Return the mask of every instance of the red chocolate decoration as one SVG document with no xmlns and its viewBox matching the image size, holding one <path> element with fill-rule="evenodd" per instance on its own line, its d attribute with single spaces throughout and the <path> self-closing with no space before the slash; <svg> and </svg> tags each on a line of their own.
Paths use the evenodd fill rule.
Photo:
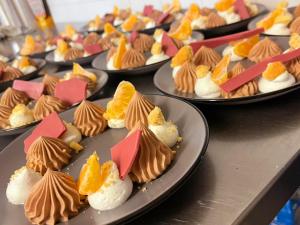
<svg viewBox="0 0 300 225">
<path fill-rule="evenodd" d="M 13 83 L 13 89 L 15 89 L 24 92 L 31 98 L 37 100 L 43 93 L 45 87 L 43 83 L 34 82 L 30 81 L 16 80 Z"/>
<path fill-rule="evenodd" d="M 163 33 L 162 42 L 162 47 L 165 52 L 165 54 L 169 56 L 170 57 L 171 57 L 175 56 L 178 51 L 178 49 L 176 45 L 172 39 L 172 38 L 169 37 L 166 32 Z"/>
<path fill-rule="evenodd" d="M 241 19 L 246 19 L 250 17 L 250 15 L 246 6 L 244 0 L 236 0 L 234 4 L 235 11 L 236 10 L 239 14 Z"/>
</svg>

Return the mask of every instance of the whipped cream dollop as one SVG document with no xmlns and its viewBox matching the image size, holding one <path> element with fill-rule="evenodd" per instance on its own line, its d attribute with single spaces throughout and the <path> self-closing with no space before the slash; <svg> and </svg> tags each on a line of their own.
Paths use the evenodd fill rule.
<svg viewBox="0 0 300 225">
<path fill-rule="evenodd" d="M 110 57 L 107 63 L 107 69 L 112 70 L 117 70 L 117 69 L 114 65 L 114 57 L 116 55 L 111 56 L 113 57 Z"/>
<path fill-rule="evenodd" d="M 0 54 L 0 61 L 4 62 L 8 62 L 9 60 L 9 58 L 5 56 Z"/>
<path fill-rule="evenodd" d="M 204 29 L 206 28 L 207 18 L 208 17 L 203 16 L 199 16 L 199 17 L 195 19 L 191 22 L 191 26 L 193 30 L 198 29 Z"/>
<path fill-rule="evenodd" d="M 166 55 L 162 52 L 160 54 L 156 54 L 151 56 L 151 57 L 147 59 L 146 64 L 147 65 L 152 64 L 166 60 L 170 57 Z"/>
<path fill-rule="evenodd" d="M 155 21 L 151 20 L 152 21 L 147 22 L 145 26 L 145 30 L 146 29 L 154 28 L 156 26 Z"/>
<path fill-rule="evenodd" d="M 287 26 L 286 24 L 282 23 L 276 23 L 274 24 L 268 29 L 264 31 L 265 34 L 274 35 L 290 35 L 290 30 Z"/>
<path fill-rule="evenodd" d="M 23 104 L 19 104 L 15 106 L 15 107 L 12 111 L 11 115 L 9 117 L 9 122 L 11 126 L 13 128 L 22 126 L 28 124 L 32 123 L 34 120 L 33 114 L 31 110 L 26 106 Z"/>
<path fill-rule="evenodd" d="M 45 50 L 46 52 L 49 51 L 55 50 L 57 46 L 55 45 L 53 45 L 47 44 Z"/>
<path fill-rule="evenodd" d="M 294 76 L 287 71 L 285 71 L 273 80 L 268 80 L 261 76 L 258 82 L 259 91 L 263 93 L 266 93 L 278 90 L 289 87 L 295 83 L 295 79 Z"/>
<path fill-rule="evenodd" d="M 58 62 L 59 61 L 64 61 L 64 59 L 65 55 L 60 53 L 60 52 L 56 50 L 54 53 L 54 61 Z"/>
<path fill-rule="evenodd" d="M 179 66 L 175 66 L 172 71 L 172 76 L 175 80 L 176 75 L 181 68 L 182 67 L 180 64 Z"/>
<path fill-rule="evenodd" d="M 103 183 L 97 191 L 89 195 L 88 196 L 88 201 L 91 207 L 98 210 L 103 211 L 112 209 L 117 207 L 124 203 L 132 193 L 133 185 L 131 179 L 127 176 L 122 180 L 119 176 L 119 172 L 117 166 L 113 161 L 109 161 L 110 167 L 108 176 L 104 178 Z"/>
<path fill-rule="evenodd" d="M 80 132 L 75 126 L 70 123 L 64 123 L 66 128 L 66 130 L 60 138 L 61 139 L 66 143 L 69 145 L 69 144 L 73 142 L 78 143 L 82 140 L 82 136 Z"/>
<path fill-rule="evenodd" d="M 231 62 L 232 60 L 233 62 L 242 60 L 244 57 L 237 55 L 234 51 L 234 46 L 229 45 L 223 50 L 222 54 L 223 56 L 228 55 L 230 55 Z"/>
<path fill-rule="evenodd" d="M 219 15 L 224 18 L 227 24 L 229 24 L 237 22 L 241 20 L 240 16 L 231 9 L 221 12 L 218 12 Z"/>
<path fill-rule="evenodd" d="M 120 19 L 122 18 L 116 17 L 113 23 L 114 26 L 118 26 L 122 24 L 124 21 L 125 20 Z"/>
<path fill-rule="evenodd" d="M 6 195 L 9 202 L 16 205 L 23 204 L 26 200 L 33 187 L 38 181 L 42 179 L 42 175 L 24 166 L 24 167 L 21 168 L 15 171 L 13 175 L 11 177 L 6 190 Z"/>
<path fill-rule="evenodd" d="M 111 128 L 124 128 L 125 126 L 125 119 L 109 119 L 108 122 L 108 126 Z"/>
<path fill-rule="evenodd" d="M 196 95 L 202 98 L 217 98 L 221 95 L 219 86 L 211 79 L 211 72 L 209 71 L 204 77 L 196 79 L 195 87 L 195 91 Z"/>
</svg>

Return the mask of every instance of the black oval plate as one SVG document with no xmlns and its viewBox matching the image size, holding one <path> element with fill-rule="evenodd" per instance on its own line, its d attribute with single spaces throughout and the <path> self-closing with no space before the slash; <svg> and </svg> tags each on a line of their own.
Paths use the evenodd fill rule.
<svg viewBox="0 0 300 225">
<path fill-rule="evenodd" d="M 264 13 L 259 16 L 258 16 L 251 21 L 248 25 L 248 30 L 256 29 L 256 23 L 265 17 L 266 17 L 266 15 L 270 12 L 266 12 Z M 264 33 L 262 33 L 262 35 L 269 36 L 289 37 L 291 35 L 272 35 Z M 294 13 L 293 12 L 295 8 L 296 7 L 292 7 L 288 8 L 288 10 L 290 13 Z"/>
<path fill-rule="evenodd" d="M 94 69 L 86 69 L 89 71 L 95 73 L 98 79 L 97 80 L 97 84 L 95 89 L 87 99 L 90 100 L 94 100 L 96 96 L 106 84 L 108 80 L 108 76 L 105 72 Z M 6 136 L 19 134 L 24 132 L 34 125 L 38 123 L 40 121 L 34 121 L 36 122 L 19 127 L 15 128 L 3 129 L 0 128 L 0 136 Z M 59 77 L 63 77 L 66 73 L 71 71 L 72 70 L 68 70 L 64 71 L 61 71 L 57 73 L 53 74 Z M 33 80 L 32 81 L 38 82 L 42 82 L 43 77 L 40 77 Z M 79 104 L 79 103 L 72 106 L 70 107 L 73 107 Z M 0 93 L 0 97 L 2 94 L 3 93 Z"/>
<path fill-rule="evenodd" d="M 158 26 L 151 28 L 140 30 L 137 32 L 142 33 L 143 33 L 151 35 L 154 34 L 155 30 L 158 29 L 162 29 L 166 31 L 168 31 L 169 30 L 172 23 L 165 23 L 163 24 L 162 24 Z"/>
<path fill-rule="evenodd" d="M 99 213 L 91 207 L 89 207 L 68 221 L 68 225 L 80 225 L 85 224 L 94 225 L 113 224 L 126 221 L 147 211 L 164 200 L 182 184 L 182 183 L 202 158 L 205 153 L 208 142 L 209 133 L 207 123 L 201 112 L 193 106 L 183 101 L 165 96 L 155 95 L 149 95 L 148 98 L 161 108 L 167 117 L 166 118 L 176 123 L 183 140 L 179 149 L 174 148 L 177 152 L 175 159 L 165 173 L 155 180 L 144 185 L 139 190 L 136 184 L 132 194 L 124 204 L 117 208 Z M 0 203 L 2 207 L 0 214 L 2 225 L 15 224 L 21 224 L 28 225 L 29 223 L 24 215 L 24 207 L 10 204 L 6 199 L 5 190 L 11 174 L 18 168 L 25 164 L 26 160 L 23 150 L 23 143 L 26 137 L 31 133 L 32 129 L 22 135 L 6 147 L 0 154 L 0 168 L 1 172 L 0 185 Z M 76 179 L 80 171 L 81 166 L 85 163 L 89 155 L 97 151 L 102 162 L 110 159 L 110 148 L 127 135 L 128 131 L 125 129 L 108 129 L 103 133 L 91 138 L 86 138 L 81 142 L 85 148 L 64 170 L 71 174 Z M 65 121 L 72 122 L 75 109 L 71 109 L 61 114 L 61 116 Z M 109 99 L 105 99 L 94 102 L 105 106 Z M 6 163 L 9 157 L 11 163 Z M 180 111 L 173 109 L 180 109 Z"/>
<path fill-rule="evenodd" d="M 46 61 L 42 59 L 32 59 L 36 64 L 37 66 L 38 64 L 37 70 L 34 71 L 28 74 L 21 77 L 17 78 L 17 80 L 29 80 L 34 78 L 38 76 L 39 72 L 45 67 L 46 63 Z M 11 81 L 8 81 L 0 83 L 0 92 L 4 91 L 5 90 L 9 87 L 12 86 L 14 80 L 9 80 Z"/>
<path fill-rule="evenodd" d="M 21 52 L 16 53 L 21 56 L 26 56 L 32 58 L 40 58 L 44 59 L 48 53 L 49 53 L 55 50 L 55 49 L 51 50 L 38 53 L 27 55 L 23 55 L 19 53 Z"/>
<path fill-rule="evenodd" d="M 100 53 L 95 54 L 85 57 L 78 58 L 74 60 L 68 61 L 54 61 L 54 51 L 48 53 L 45 58 L 47 62 L 53 64 L 63 66 L 73 66 L 73 63 L 77 63 L 81 65 L 86 65 L 92 62 Z"/>
<path fill-rule="evenodd" d="M 84 25 L 82 28 L 81 26 L 81 30 L 80 28 L 81 32 L 86 33 L 90 33 L 94 32 L 100 34 L 102 34 L 104 31 L 104 29 L 101 29 L 93 31 L 89 31 L 88 28 L 88 24 Z"/>
<path fill-rule="evenodd" d="M 107 69 L 107 65 L 106 58 L 108 51 L 105 51 L 99 55 L 93 60 L 92 65 L 94 68 L 105 71 L 109 74 L 113 75 L 115 74 L 128 76 L 141 75 L 141 74 L 153 72 L 157 70 L 170 59 L 164 60 L 163 61 L 152 64 L 134 68 L 130 69 L 111 70 Z M 202 40 L 204 38 L 202 33 L 198 32 L 193 32 L 192 38 L 193 38 L 198 41 L 198 40 Z M 152 55 L 149 53 L 145 53 L 147 59 L 148 58 Z"/>
<path fill-rule="evenodd" d="M 252 17 L 233 23 L 208 29 L 199 29 L 195 30 L 203 33 L 205 37 L 205 39 L 210 38 L 222 36 L 238 32 L 242 31 L 247 28 L 248 23 L 255 18 L 267 11 L 265 6 L 261 4 L 257 4 L 256 2 L 256 6 L 257 5 L 259 10 L 258 14 Z"/>
</svg>

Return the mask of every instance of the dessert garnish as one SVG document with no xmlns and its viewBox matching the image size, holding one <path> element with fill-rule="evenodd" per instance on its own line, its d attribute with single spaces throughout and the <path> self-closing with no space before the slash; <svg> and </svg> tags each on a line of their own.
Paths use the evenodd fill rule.
<svg viewBox="0 0 300 225">
<path fill-rule="evenodd" d="M 81 102 L 81 103 L 77 108 L 74 113 L 74 124 L 80 131 L 84 136 L 88 136 L 91 137 L 103 132 L 106 128 L 107 126 L 107 122 L 103 115 L 105 111 L 102 107 L 86 100 L 85 100 Z"/>
<path fill-rule="evenodd" d="M 65 56 L 68 51 L 70 48 L 68 44 L 63 40 L 58 40 L 57 44 L 57 48 L 54 52 L 54 61 L 63 61 L 65 60 Z"/>
<path fill-rule="evenodd" d="M 130 82 L 126 81 L 121 81 L 123 82 L 120 82 L 116 90 L 112 100 L 110 100 L 107 104 L 106 112 L 104 114 L 105 120 L 106 118 L 108 122 L 108 126 L 111 128 L 124 128 L 125 126 L 125 114 L 127 110 L 128 105 L 131 99 L 136 91 L 135 88 Z"/>
<path fill-rule="evenodd" d="M 25 38 L 24 44 L 23 45 L 20 51 L 20 54 L 25 56 L 28 55 L 29 55 L 42 52 L 45 50 L 45 46 L 41 43 L 35 40 L 34 40 L 33 36 L 29 35 L 28 34 Z"/>
<path fill-rule="evenodd" d="M 42 179 L 34 186 L 27 199 L 24 206 L 25 211 L 25 215 L 30 222 L 34 224 L 46 224 L 53 225 L 57 222 L 66 222 L 71 217 L 77 215 L 80 207 L 80 197 L 78 192 L 76 188 L 76 184 L 72 176 L 61 172 L 53 171 L 48 169 Z"/>
<path fill-rule="evenodd" d="M 241 20 L 241 19 L 240 15 L 235 12 L 236 8 L 235 7 L 235 0 L 220 0 L 215 3 L 215 8 L 217 11 L 218 15 L 222 17 L 226 22 L 228 24 L 237 22 Z"/>
<path fill-rule="evenodd" d="M 90 72 L 82 67 L 77 63 L 73 63 L 73 69 L 72 74 L 77 75 L 85 76 L 86 77 L 90 79 L 91 81 L 96 82 L 97 82 L 97 77 L 94 73 Z"/>
<path fill-rule="evenodd" d="M 26 105 L 30 100 L 26 93 L 22 92 L 23 91 L 16 90 L 10 87 L 5 90 L 5 91 L 2 95 L 0 100 L 0 104 L 3 105 L 5 105 L 11 108 L 11 109 L 15 107 L 18 104 L 24 104 Z"/>
<path fill-rule="evenodd" d="M 141 134 L 140 147 L 138 153 L 134 162 L 132 166 L 130 176 L 133 181 L 138 183 L 142 183 L 149 182 L 155 179 L 163 173 L 167 168 L 169 166 L 175 155 L 175 151 L 172 151 L 167 145 L 163 144 L 160 140 L 156 138 L 155 134 L 150 130 L 148 128 L 143 122 L 137 121 L 131 132 L 132 133 L 137 130 L 141 130 Z"/>
<path fill-rule="evenodd" d="M 148 117 L 148 127 L 155 135 L 161 142 L 170 147 L 173 147 L 177 142 L 179 136 L 178 129 L 176 125 L 170 121 L 166 121 L 164 116 L 160 108 L 156 106 L 155 107 L 149 114 Z"/>
<path fill-rule="evenodd" d="M 230 55 L 225 55 L 222 59 L 215 67 L 212 74 L 212 79 L 215 83 L 219 85 L 222 84 L 228 80 L 228 68 L 230 61 Z"/>
<path fill-rule="evenodd" d="M 45 74 L 43 78 L 43 83 L 45 87 L 45 90 L 46 94 L 51 95 L 53 96 L 54 94 L 56 84 L 60 81 L 60 78 L 56 76 L 47 74 Z"/>
<path fill-rule="evenodd" d="M 37 101 L 34 107 L 33 112 L 33 113 L 35 120 L 40 120 L 49 115 L 53 112 L 61 112 L 67 109 L 68 106 L 69 105 L 58 98 L 53 96 L 46 95 L 42 95 Z"/>
<path fill-rule="evenodd" d="M 34 72 L 36 70 L 37 70 L 35 63 L 29 58 L 26 56 L 22 56 L 14 60 L 12 66 L 20 70 L 22 73 L 27 74 Z"/>
<path fill-rule="evenodd" d="M 196 80 L 196 67 L 192 62 L 188 61 L 186 62 L 185 62 L 176 74 L 175 79 L 174 77 L 175 82 L 175 86 L 176 90 L 181 91 L 179 92 L 187 93 L 191 94 L 194 93 L 194 89 Z"/>
<path fill-rule="evenodd" d="M 96 16 L 93 20 L 89 21 L 88 26 L 88 30 L 91 31 L 95 31 L 99 30 L 103 28 L 104 24 L 103 20 L 101 19 L 99 15 L 96 15 Z"/>
<path fill-rule="evenodd" d="M 179 40 L 184 41 L 189 40 L 192 34 L 192 30 L 191 25 L 189 21 L 190 20 L 184 19 L 186 20 L 183 20 L 177 29 L 173 32 L 168 35 L 173 38 Z"/>
<path fill-rule="evenodd" d="M 68 39 L 75 41 L 78 37 L 79 36 L 77 32 L 73 26 L 69 24 L 67 24 L 64 31 L 61 34 L 62 37 Z"/>
<path fill-rule="evenodd" d="M 168 35 L 165 31 L 162 35 L 162 46 L 165 51 L 165 54 L 169 56 L 169 57 L 173 57 L 181 47 L 179 49 L 179 46 L 175 39 L 173 39 L 170 37 Z M 178 42 L 182 42 L 179 40 L 177 40 Z"/>
<path fill-rule="evenodd" d="M 152 56 L 151 57 L 147 59 L 146 64 L 147 65 L 153 64 L 156 63 L 169 59 L 169 56 L 164 53 L 162 47 L 162 45 L 160 43 L 156 42 L 152 45 L 151 52 Z"/>
<path fill-rule="evenodd" d="M 209 68 L 213 69 L 216 65 L 221 59 L 222 58 L 219 53 L 212 48 L 206 47 L 207 46 L 203 46 L 198 49 L 193 58 L 193 62 L 196 66 L 200 65 L 204 65 L 209 67 Z"/>
<path fill-rule="evenodd" d="M 131 14 L 124 22 L 121 26 L 121 27 L 124 32 L 128 32 L 133 30 L 135 26 L 138 22 L 139 21 L 138 17 L 134 14 Z"/>
<path fill-rule="evenodd" d="M 57 138 L 48 137 L 40 136 L 31 144 L 28 150 L 26 157 L 27 163 L 26 161 L 26 166 L 31 169 L 44 175 L 46 173 L 47 169 L 58 170 L 62 169 L 62 167 L 68 164 L 71 157 L 72 149 L 63 141 Z"/>
<path fill-rule="evenodd" d="M 278 55 L 280 55 L 282 52 L 281 48 L 273 41 L 269 38 L 267 37 L 265 38 L 254 45 L 251 49 L 248 55 L 248 58 L 252 61 L 256 63 L 260 62 L 265 59 L 271 57 Z"/>
<path fill-rule="evenodd" d="M 110 60 L 112 60 L 113 68 L 120 69 L 121 69 L 122 65 L 122 60 L 124 55 L 126 51 L 126 44 L 127 42 L 125 37 L 123 36 L 122 36 L 119 41 L 119 44 L 117 48 L 116 53 L 112 56 Z"/>
<path fill-rule="evenodd" d="M 6 195 L 9 202 L 15 205 L 24 204 L 35 184 L 42 179 L 42 175 L 30 169 L 25 166 L 24 166 L 19 169 L 17 169 L 11 177 L 6 190 Z"/>
<path fill-rule="evenodd" d="M 17 104 L 13 109 L 10 116 L 9 117 L 9 122 L 12 128 L 14 128 L 26 125 L 32 123 L 34 120 L 33 113 L 26 105 L 22 104 Z"/>
<path fill-rule="evenodd" d="M 45 88 L 43 83 L 34 82 L 30 81 L 16 80 L 13 83 L 13 89 L 21 91 L 27 94 L 27 96 L 31 98 L 32 99 L 39 99 L 39 97 L 43 94 L 44 88 Z"/>
<path fill-rule="evenodd" d="M 147 117 L 150 112 L 154 107 L 153 103 L 144 96 L 138 92 L 136 91 L 130 101 L 128 105 L 128 106 L 125 117 L 125 125 L 128 130 L 131 130 L 139 120 L 140 121 L 147 125 L 148 123 Z"/>
</svg>

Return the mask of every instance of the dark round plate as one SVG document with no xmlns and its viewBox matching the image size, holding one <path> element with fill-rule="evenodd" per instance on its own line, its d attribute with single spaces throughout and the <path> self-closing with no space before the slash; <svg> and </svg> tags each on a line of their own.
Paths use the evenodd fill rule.
<svg viewBox="0 0 300 225">
<path fill-rule="evenodd" d="M 258 14 L 254 16 L 247 19 L 242 20 L 235 23 L 228 24 L 221 26 L 216 27 L 208 29 L 199 29 L 195 31 L 199 31 L 203 33 L 205 37 L 205 39 L 210 38 L 222 36 L 238 32 L 242 31 L 246 29 L 249 22 L 263 13 L 266 12 L 266 8 L 264 5 L 255 3 L 257 5 L 259 10 Z"/>
<path fill-rule="evenodd" d="M 35 63 L 37 66 L 37 70 L 34 71 L 30 73 L 19 78 L 16 79 L 18 80 L 29 80 L 38 76 L 39 72 L 43 69 L 46 64 L 46 61 L 42 59 L 32 59 Z M 13 80 L 9 80 L 11 81 L 8 81 L 0 83 L 0 92 L 4 91 L 7 88 L 13 85 Z"/>
<path fill-rule="evenodd" d="M 49 53 L 48 53 L 45 58 L 47 62 L 58 65 L 63 66 L 71 66 L 74 64 L 72 63 L 77 63 L 81 65 L 86 65 L 92 62 L 100 53 L 95 54 L 85 57 L 78 58 L 74 60 L 68 61 L 54 61 L 54 51 L 53 51 Z"/>
<path fill-rule="evenodd" d="M 268 15 L 269 12 L 264 12 L 264 13 L 260 15 L 253 19 L 252 20 L 248 25 L 248 30 L 256 29 L 256 23 L 258 22 Z M 288 37 L 291 35 L 272 35 L 264 33 L 262 33 L 263 35 L 268 36 L 277 36 Z M 288 10 L 290 13 L 294 13 L 293 12 L 295 8 L 296 7 L 292 7 L 288 8 Z"/>
<path fill-rule="evenodd" d="M 94 68 L 102 70 L 112 75 L 116 74 L 119 75 L 131 76 L 145 74 L 143 73 L 148 73 L 153 72 L 157 70 L 170 59 L 169 59 L 159 62 L 152 64 L 134 68 L 130 69 L 112 70 L 107 69 L 107 63 L 106 58 L 108 51 L 105 51 L 99 55 L 93 60 L 92 65 Z M 193 32 L 192 38 L 196 40 L 202 40 L 204 37 L 202 33 L 198 32 Z M 148 58 L 152 55 L 149 53 L 145 53 L 147 59 Z"/>
<path fill-rule="evenodd" d="M 175 159 L 165 173 L 157 179 L 147 184 L 145 184 L 139 189 L 135 184 L 133 192 L 129 199 L 121 206 L 112 210 L 108 211 L 99 212 L 90 207 L 81 212 L 76 217 L 69 219 L 68 224 L 72 225 L 87 224 L 92 225 L 113 224 L 123 222 L 142 213 L 162 201 L 179 185 L 184 181 L 205 153 L 208 142 L 209 133 L 207 123 L 201 112 L 193 106 L 183 101 L 165 96 L 155 95 L 148 95 L 149 99 L 153 101 L 156 105 L 160 106 L 168 119 L 176 123 L 183 140 L 177 152 Z M 30 130 L 19 137 L 5 148 L 0 154 L 0 167 L 1 173 L 0 196 L 0 203 L 2 207 L 0 214 L 2 225 L 15 224 L 29 224 L 24 215 L 24 208 L 21 206 L 16 206 L 9 203 L 6 198 L 5 191 L 9 178 L 13 171 L 25 164 L 25 154 L 23 151 L 23 142 L 32 130 Z M 86 138 L 81 142 L 85 148 L 64 170 L 77 178 L 81 167 L 86 161 L 89 155 L 97 151 L 102 162 L 110 159 L 110 148 L 127 135 L 128 131 L 125 129 L 109 129 L 100 135 L 90 138 Z M 74 108 L 61 114 L 61 116 L 65 121 L 72 122 L 73 118 Z M 104 107 L 109 99 L 95 101 Z M 11 163 L 6 163 L 9 157 Z M 180 108 L 180 111 L 173 109 Z"/>
<path fill-rule="evenodd" d="M 260 93 L 253 96 L 236 98 L 224 99 L 226 98 L 204 99 L 199 97 L 195 94 L 187 94 L 177 91 L 175 87 L 174 81 L 172 75 L 172 69 L 170 66 L 170 62 L 166 62 L 155 74 L 154 77 L 154 83 L 157 89 L 163 93 L 167 95 L 182 99 L 195 103 L 209 104 L 228 105 L 232 105 L 245 104 L 263 101 L 277 97 L 288 93 L 296 90 L 300 88 L 300 82 L 297 83 L 287 88 L 272 92 L 266 93 Z M 288 42 L 289 38 L 285 37 L 272 36 L 271 39 L 275 41 L 281 47 L 283 51 L 288 48 Z M 243 65 L 247 67 L 254 64 L 246 59 L 241 61 Z M 214 49 L 221 54 L 223 50 L 226 46 L 224 45 Z M 229 67 L 231 67 L 237 62 L 232 62 Z M 262 35 L 261 39 L 265 37 Z"/>
<path fill-rule="evenodd" d="M 95 73 L 98 79 L 97 78 L 97 83 L 96 87 L 91 94 L 87 99 L 90 100 L 94 100 L 97 95 L 105 85 L 106 84 L 108 80 L 108 76 L 105 72 L 94 69 L 87 69 L 87 70 L 92 72 Z M 22 133 L 27 130 L 31 127 L 39 122 L 40 121 L 36 121 L 30 124 L 15 128 L 3 129 L 0 128 L 0 136 L 5 136 L 14 135 Z M 57 73 L 53 74 L 55 75 L 62 78 L 66 73 L 71 71 L 72 70 L 67 70 L 65 71 L 61 71 Z M 43 77 L 40 77 L 33 80 L 32 81 L 38 82 L 42 82 Z M 77 105 L 79 105 L 78 104 L 71 106 L 73 107 Z M 2 94 L 3 93 L 0 93 L 0 98 Z"/>
<path fill-rule="evenodd" d="M 162 29 L 166 31 L 168 31 L 169 30 L 172 23 L 166 23 L 162 24 L 158 26 L 152 28 L 140 30 L 137 32 L 148 34 L 150 35 L 154 34 L 155 30 L 158 29 Z"/>
<path fill-rule="evenodd" d="M 44 59 L 48 53 L 53 52 L 51 51 L 55 51 L 53 50 L 55 49 L 51 50 L 38 53 L 28 55 L 24 55 L 31 58 L 40 58 Z M 21 56 L 24 56 L 20 54 L 20 52 L 16 53 Z"/>
</svg>

